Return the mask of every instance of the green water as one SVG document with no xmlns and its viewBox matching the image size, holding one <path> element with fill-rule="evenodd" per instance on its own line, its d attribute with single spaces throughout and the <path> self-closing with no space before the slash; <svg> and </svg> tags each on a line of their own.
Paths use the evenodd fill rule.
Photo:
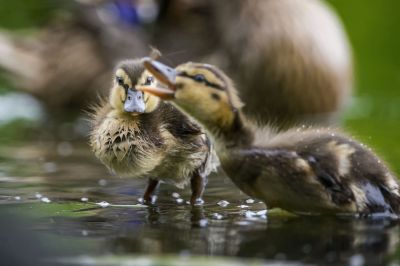
<svg viewBox="0 0 400 266">
<path fill-rule="evenodd" d="M 33 144 L 0 148 L 1 189 L 0 200 L 0 213 L 10 218 L 23 219 L 21 227 L 0 224 L 0 236 L 6 239 L 11 235 L 7 248 L 18 248 L 22 245 L 30 245 L 44 254 L 39 261 L 70 265 L 92 263 L 99 265 L 142 265 L 177 265 L 203 265 L 207 263 L 213 265 L 249 265 L 269 265 L 273 263 L 294 263 L 305 264 L 363 262 L 373 265 L 397 258 L 399 228 L 395 223 L 387 220 L 358 219 L 347 217 L 296 217 L 275 209 L 264 215 L 265 205 L 257 201 L 252 202 L 225 178 L 217 175 L 211 177 L 205 196 L 205 206 L 192 207 L 184 202 L 190 198 L 189 190 L 179 190 L 166 184 L 161 186 L 157 203 L 152 206 L 144 206 L 137 203 L 146 182 L 112 177 L 93 157 L 85 143 L 70 142 L 70 153 L 60 152 L 60 142 L 42 142 Z M 29 228 L 26 234 L 16 239 L 13 231 L 19 232 L 22 228 Z M 224 207 L 216 204 L 223 199 L 230 204 Z M 95 203 L 108 202 L 111 206 L 101 207 Z M 173 194 L 178 193 L 183 202 L 179 203 Z M 41 243 L 40 249 L 35 243 Z"/>
</svg>

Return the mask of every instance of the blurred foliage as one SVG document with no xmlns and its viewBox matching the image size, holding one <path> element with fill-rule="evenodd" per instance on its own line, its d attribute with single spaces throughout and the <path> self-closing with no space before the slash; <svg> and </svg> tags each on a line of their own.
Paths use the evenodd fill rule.
<svg viewBox="0 0 400 266">
<path fill-rule="evenodd" d="M 60 5 L 62 1 L 50 0 L 18 0 L 12 1 L 4 0 L 0 0 L 0 26 L 4 28 L 13 29 L 22 29 L 40 26 L 47 22 L 51 17 L 53 13 Z"/>
<path fill-rule="evenodd" d="M 8 80 L 7 79 L 7 73 L 0 71 L 0 95 L 13 91 L 12 90 Z"/>
<path fill-rule="evenodd" d="M 400 46 L 400 17 L 398 13 L 400 9 L 400 1 L 396 0 L 371 1 L 357 0 L 348 1 L 346 0 L 330 0 L 328 1 L 341 17 L 347 31 L 352 44 L 356 62 L 357 85 L 358 89 L 357 94 L 362 95 L 394 97 L 400 97 L 399 86 L 400 88 L 400 54 L 398 50 Z"/>
<path fill-rule="evenodd" d="M 11 122 L 4 124 L 0 125 L 0 143 L 8 143 L 6 144 L 17 143 L 25 140 L 32 140 L 39 132 L 39 125 L 36 124 L 24 119 L 18 119 Z"/>
<path fill-rule="evenodd" d="M 328 1 L 342 19 L 352 45 L 355 59 L 356 81 L 355 92 L 356 98 L 352 106 L 347 112 L 345 123 L 345 128 L 358 138 L 372 147 L 383 158 L 387 160 L 396 172 L 400 174 L 400 144 L 398 140 L 400 128 L 400 54 L 398 50 L 400 46 L 400 17 L 397 13 L 400 9 L 400 1 L 396 0 L 372 1 L 355 0 L 351 1 L 343 0 L 330 0 Z"/>
</svg>

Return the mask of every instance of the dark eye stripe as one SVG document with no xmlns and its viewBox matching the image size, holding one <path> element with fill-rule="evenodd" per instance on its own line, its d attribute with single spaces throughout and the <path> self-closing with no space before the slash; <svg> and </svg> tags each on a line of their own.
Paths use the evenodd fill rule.
<svg viewBox="0 0 400 266">
<path fill-rule="evenodd" d="M 219 90 L 223 90 L 225 89 L 221 86 L 215 83 L 210 82 L 206 79 L 202 81 L 200 82 L 204 83 L 208 86 Z M 179 76 L 189 78 L 197 82 L 199 82 L 201 81 L 196 80 L 196 75 L 190 75 L 185 72 L 181 72 L 177 74 Z"/>
<path fill-rule="evenodd" d="M 122 86 L 124 83 L 124 81 L 122 77 L 117 76 L 116 78 L 116 82 L 120 85 Z"/>
</svg>

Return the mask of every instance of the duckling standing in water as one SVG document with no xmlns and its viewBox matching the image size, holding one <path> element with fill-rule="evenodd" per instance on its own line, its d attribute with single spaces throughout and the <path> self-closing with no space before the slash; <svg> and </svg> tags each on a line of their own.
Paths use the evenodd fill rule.
<svg viewBox="0 0 400 266">
<path fill-rule="evenodd" d="M 202 124 L 214 138 L 217 151 L 223 169 L 238 187 L 249 195 L 263 200 L 269 208 L 277 207 L 298 213 L 357 213 L 361 214 L 380 213 L 391 213 L 398 214 L 400 210 L 400 201 L 399 186 L 396 178 L 374 153 L 356 141 L 334 130 L 323 128 L 293 129 L 279 134 L 269 127 L 261 129 L 249 122 L 243 115 L 241 109 L 243 105 L 229 78 L 221 71 L 214 66 L 196 63 L 185 63 L 173 69 L 158 62 L 146 59 L 143 64 L 166 87 L 139 86 L 138 89 L 171 101 L 179 108 Z"/>
<path fill-rule="evenodd" d="M 151 202 L 151 197 L 160 180 L 171 183 L 182 189 L 190 181 L 192 191 L 191 204 L 201 203 L 206 179 L 210 172 L 214 170 L 218 164 L 217 158 L 214 154 L 208 138 L 200 126 L 184 115 L 169 103 L 162 102 L 159 98 L 135 89 L 136 85 L 152 85 L 155 81 L 152 75 L 145 70 L 140 60 L 128 60 L 120 63 L 116 68 L 114 84 L 111 90 L 108 102 L 104 102 L 96 108 L 91 120 L 93 126 L 90 137 L 90 144 L 97 158 L 111 170 L 119 175 L 136 178 L 141 177 L 149 177 L 149 182 L 143 197 L 145 202 Z"/>
</svg>

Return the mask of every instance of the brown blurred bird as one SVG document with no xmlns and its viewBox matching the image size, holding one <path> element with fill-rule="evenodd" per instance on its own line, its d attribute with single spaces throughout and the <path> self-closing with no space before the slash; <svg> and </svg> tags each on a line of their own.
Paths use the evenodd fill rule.
<svg viewBox="0 0 400 266">
<path fill-rule="evenodd" d="M 344 30 L 337 16 L 324 2 L 316 0 L 223 0 L 215 1 L 173 0 L 159 2 L 159 17 L 148 27 L 139 25 L 130 26 L 104 18 L 107 11 L 103 5 L 80 5 L 79 12 L 72 12 L 72 22 L 61 22 L 49 25 L 39 36 L 12 38 L 3 34 L 0 40 L 0 66 L 15 74 L 17 86 L 39 97 L 50 106 L 64 106 L 92 99 L 98 92 L 106 93 L 110 68 L 120 59 L 133 56 L 137 57 L 146 56 L 148 44 L 152 44 L 164 52 L 165 57 L 176 63 L 191 60 L 211 62 L 222 67 L 238 84 L 246 103 L 245 113 L 264 122 L 271 122 L 283 128 L 292 124 L 334 123 L 350 96 L 352 87 L 352 56 Z"/>
</svg>

